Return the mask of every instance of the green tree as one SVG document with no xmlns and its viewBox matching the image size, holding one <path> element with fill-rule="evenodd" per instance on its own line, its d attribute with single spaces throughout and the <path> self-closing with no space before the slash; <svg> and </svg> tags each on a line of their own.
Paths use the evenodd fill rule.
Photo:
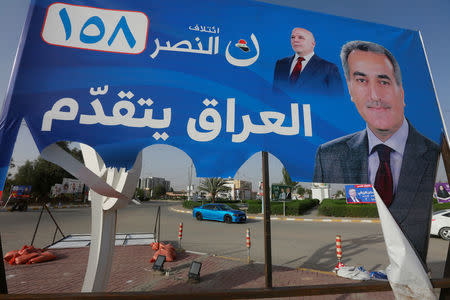
<svg viewBox="0 0 450 300">
<path fill-rule="evenodd" d="M 302 185 L 298 185 L 297 188 L 297 194 L 301 195 L 299 196 L 304 196 L 305 192 L 306 194 L 306 190 Z"/>
<path fill-rule="evenodd" d="M 153 190 L 153 197 L 155 198 L 159 198 L 165 195 L 167 191 L 166 190 L 165 186 L 163 185 L 157 185 Z"/>
<path fill-rule="evenodd" d="M 135 196 L 138 200 L 143 201 L 144 201 L 145 197 L 145 191 L 143 189 L 137 188 L 136 188 L 135 192 Z"/>
<path fill-rule="evenodd" d="M 32 185 L 32 195 L 45 201 L 48 197 L 52 186 L 57 183 L 61 183 L 64 178 L 74 178 L 72 175 L 60 167 L 43 159 L 42 157 L 38 157 L 35 161 L 26 161 L 25 164 L 19 167 L 17 172 L 11 181 L 11 184 L 16 185 Z M 58 145 L 77 159 L 83 163 L 82 156 L 80 149 L 70 149 L 68 142 L 63 141 L 61 142 L 57 142 Z"/>
<path fill-rule="evenodd" d="M 226 182 L 224 179 L 220 178 L 206 178 L 201 181 L 198 190 L 208 192 L 211 196 L 211 200 L 214 204 L 216 196 L 219 192 L 227 192 L 231 189 L 229 187 L 225 186 Z"/>
<path fill-rule="evenodd" d="M 283 167 L 282 172 L 283 181 L 282 183 L 289 186 L 294 187 L 297 185 L 297 182 L 293 181 L 292 180 L 289 174 L 286 169 L 286 168 Z"/>
</svg>

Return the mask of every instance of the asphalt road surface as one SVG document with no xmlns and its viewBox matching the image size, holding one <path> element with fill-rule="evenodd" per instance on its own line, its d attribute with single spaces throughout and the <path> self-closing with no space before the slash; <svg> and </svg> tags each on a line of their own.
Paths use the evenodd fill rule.
<svg viewBox="0 0 450 300">
<path fill-rule="evenodd" d="M 328 223 L 272 220 L 271 225 L 272 263 L 276 265 L 316 269 L 316 270 L 331 271 L 337 263 L 336 255 L 335 238 L 337 234 L 342 235 L 343 262 L 347 265 L 362 265 L 368 270 L 383 269 L 389 264 L 382 235 L 380 224 L 360 223 Z M 154 232 L 157 208 L 161 205 L 161 240 L 178 244 L 178 224 L 183 221 L 183 237 L 180 245 L 187 250 L 214 254 L 239 259 L 247 259 L 247 249 L 245 245 L 246 229 L 250 228 L 251 242 L 250 258 L 257 262 L 264 262 L 264 225 L 262 220 L 249 219 L 246 224 L 228 224 L 212 221 L 197 221 L 189 214 L 177 212 L 170 208 L 180 207 L 180 203 L 161 201 L 138 205 L 131 205 L 118 211 L 117 233 L 133 233 Z M 39 216 L 39 210 L 24 212 L 0 212 L 0 223 L 3 253 L 30 244 Z M 65 235 L 79 233 L 90 233 L 90 208 L 68 208 L 66 209 L 51 209 L 52 213 Z M 431 270 L 433 279 L 442 276 L 448 245 L 447 241 L 431 237 L 427 263 Z M 56 227 L 48 214 L 44 211 L 34 244 L 37 248 L 51 245 Z M 62 236 L 57 232 L 56 241 Z"/>
</svg>

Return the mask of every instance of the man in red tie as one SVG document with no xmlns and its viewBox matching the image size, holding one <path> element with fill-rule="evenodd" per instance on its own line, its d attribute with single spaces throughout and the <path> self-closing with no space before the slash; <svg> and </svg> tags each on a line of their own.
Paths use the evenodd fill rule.
<svg viewBox="0 0 450 300">
<path fill-rule="evenodd" d="M 273 86 L 275 92 L 285 91 L 286 92 L 294 92 L 314 94 L 337 95 L 343 95 L 343 89 L 341 77 L 338 69 L 336 65 L 317 56 L 314 52 L 315 44 L 316 46 L 314 35 L 309 31 L 303 28 L 293 28 L 291 35 L 291 45 L 294 52 L 294 56 L 286 57 L 277 61 L 275 66 Z"/>
<path fill-rule="evenodd" d="M 439 148 L 437 144 L 420 134 L 404 116 L 405 101 L 400 68 L 395 58 L 387 49 L 375 43 L 360 41 L 347 42 L 342 48 L 341 58 L 351 99 L 367 126 L 364 130 L 342 137 L 319 146 L 316 156 L 314 175 L 314 182 L 356 184 L 369 183 L 373 185 L 417 253 L 425 265 L 428 245 L 433 191 Z"/>
</svg>

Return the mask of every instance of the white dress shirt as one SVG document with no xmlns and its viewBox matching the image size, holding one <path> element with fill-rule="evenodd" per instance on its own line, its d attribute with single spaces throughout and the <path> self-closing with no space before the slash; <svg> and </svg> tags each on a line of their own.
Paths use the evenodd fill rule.
<svg viewBox="0 0 450 300">
<path fill-rule="evenodd" d="M 371 154 L 373 148 L 379 144 L 383 144 L 395 150 L 390 153 L 390 166 L 393 178 L 394 190 L 393 189 L 394 195 L 397 188 L 402 162 L 404 152 L 408 135 L 409 128 L 408 123 L 404 117 L 401 127 L 387 140 L 388 141 L 383 142 L 376 137 L 375 135 L 368 127 L 366 128 L 368 137 L 369 148 L 368 165 L 368 172 L 370 183 L 373 185 L 375 181 L 376 174 L 379 166 L 379 159 L 377 151 Z"/>
<path fill-rule="evenodd" d="M 359 203 L 360 202 L 356 197 L 355 195 L 355 197 L 351 197 L 351 200 L 354 202 L 358 202 Z"/>
<path fill-rule="evenodd" d="M 303 71 L 307 64 L 310 60 L 314 54 L 314 52 L 311 53 L 305 56 L 301 56 L 305 59 L 301 62 L 302 66 L 301 72 Z M 292 61 L 289 75 L 291 75 L 293 71 L 295 66 L 297 63 L 297 61 L 300 56 L 296 53 L 295 54 L 293 61 Z"/>
</svg>

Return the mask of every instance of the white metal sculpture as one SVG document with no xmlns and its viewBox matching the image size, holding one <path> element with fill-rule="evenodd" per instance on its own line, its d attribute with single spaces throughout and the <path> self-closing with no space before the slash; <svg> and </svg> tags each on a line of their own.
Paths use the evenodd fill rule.
<svg viewBox="0 0 450 300">
<path fill-rule="evenodd" d="M 115 168 L 107 168 L 100 156 L 96 153 L 94 149 L 84 144 L 80 144 L 83 155 L 85 166 L 78 161 L 58 146 L 54 144 L 45 149 L 41 154 L 46 159 L 57 164 L 86 184 L 91 188 L 89 195 L 91 202 L 91 240 L 88 263 L 82 289 L 82 292 L 100 292 L 105 291 L 109 279 L 111 268 L 115 242 L 117 210 L 125 206 L 130 202 L 133 195 L 141 172 L 142 162 L 142 154 L 140 151 L 132 169 L 127 172 L 123 167 L 119 171 Z"/>
</svg>

